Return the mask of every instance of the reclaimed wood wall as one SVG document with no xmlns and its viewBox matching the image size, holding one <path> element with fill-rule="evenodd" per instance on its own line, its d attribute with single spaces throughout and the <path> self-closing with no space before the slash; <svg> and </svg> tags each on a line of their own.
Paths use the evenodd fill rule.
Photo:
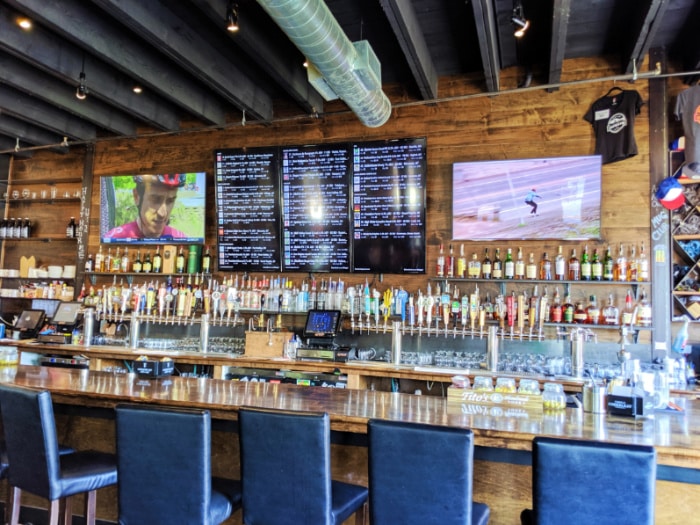
<svg viewBox="0 0 700 525">
<path fill-rule="evenodd" d="M 553 92 L 534 90 L 494 96 L 459 97 L 463 92 L 481 94 L 483 87 L 479 81 L 463 77 L 440 78 L 440 103 L 411 105 L 403 92 L 387 90 L 395 108 L 389 122 L 377 130 L 365 127 L 340 105 L 328 104 L 325 113 L 317 117 L 301 115 L 295 107 L 279 109 L 275 124 L 268 125 L 233 122 L 225 129 L 197 129 L 185 122 L 180 133 L 149 136 L 146 129 L 142 138 L 99 141 L 94 150 L 94 178 L 87 250 L 95 254 L 99 241 L 99 178 L 107 175 L 141 173 L 206 170 L 208 175 L 207 243 L 215 245 L 215 204 L 213 179 L 214 149 L 378 139 L 427 136 L 428 162 L 427 211 L 427 274 L 418 276 L 384 276 L 379 288 L 401 285 L 410 291 L 425 289 L 428 278 L 434 276 L 439 245 L 451 241 L 451 164 L 460 161 L 586 155 L 594 152 L 594 138 L 591 125 L 582 118 L 590 105 L 615 85 L 612 81 L 573 84 Z M 652 179 L 650 174 L 648 81 L 640 80 L 633 84 L 623 82 L 616 84 L 624 89 L 637 89 L 645 103 L 634 125 L 639 154 L 623 161 L 603 166 L 603 192 L 602 241 L 588 243 L 590 249 L 604 250 L 607 245 L 650 243 L 650 204 Z M 76 146 L 65 156 L 40 150 L 32 159 L 14 161 L 13 176 L 17 178 L 51 175 L 57 178 L 82 174 L 86 151 Z M 616 74 L 615 62 L 597 59 L 568 61 L 562 81 L 597 79 Z M 511 244 L 512 249 L 522 245 L 524 253 L 534 252 L 538 260 L 544 250 L 553 255 L 561 243 L 566 255 L 575 247 L 580 255 L 584 243 L 535 240 Z M 507 244 L 465 242 L 465 252 L 483 254 L 484 247 L 500 248 L 503 254 Z M 513 69 L 502 73 L 502 90 L 516 87 L 520 72 Z M 366 276 L 343 275 L 349 284 L 364 282 Z M 680 91 L 681 82 L 671 78 L 669 94 Z M 587 300 L 587 291 L 581 287 L 574 299 Z M 619 290 L 618 301 L 624 296 L 624 290 Z M 46 247 L 48 251 L 55 253 L 55 247 Z"/>
</svg>

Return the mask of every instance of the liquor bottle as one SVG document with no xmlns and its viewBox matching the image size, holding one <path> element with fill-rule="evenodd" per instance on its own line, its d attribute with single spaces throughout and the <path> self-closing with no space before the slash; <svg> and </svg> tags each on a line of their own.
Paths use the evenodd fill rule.
<svg viewBox="0 0 700 525">
<path fill-rule="evenodd" d="M 495 256 L 492 265 L 492 275 L 493 279 L 503 279 L 503 265 L 500 256 L 500 249 L 496 248 L 495 252 Z"/>
<path fill-rule="evenodd" d="M 586 310 L 581 302 L 577 302 L 573 315 L 573 322 L 577 324 L 585 324 L 588 318 Z"/>
<path fill-rule="evenodd" d="M 567 323 L 574 323 L 574 318 L 575 306 L 571 302 L 570 294 L 567 292 L 565 296 L 564 302 L 562 305 L 562 322 Z"/>
<path fill-rule="evenodd" d="M 152 269 L 152 263 L 151 259 L 150 252 L 146 252 L 146 254 L 144 260 L 142 264 L 142 272 L 145 273 L 151 273 Z"/>
<path fill-rule="evenodd" d="M 608 303 L 604 308 L 602 313 L 604 322 L 604 324 L 609 325 L 619 325 L 619 310 L 614 303 L 613 294 L 609 294 L 608 299 Z"/>
<path fill-rule="evenodd" d="M 581 275 L 580 274 L 580 262 L 577 256 L 575 248 L 572 248 L 571 256 L 569 260 L 569 264 L 568 279 L 574 281 L 580 280 Z"/>
<path fill-rule="evenodd" d="M 97 272 L 102 272 L 104 269 L 103 265 L 104 261 L 104 257 L 102 245 L 100 243 L 97 254 L 95 256 L 94 267 L 94 271 Z"/>
<path fill-rule="evenodd" d="M 153 257 L 151 265 L 151 271 L 154 273 L 162 273 L 162 258 L 160 252 L 160 246 L 156 246 L 156 251 Z M 149 257 L 150 259 L 150 254 Z"/>
<path fill-rule="evenodd" d="M 646 290 L 642 288 L 639 301 L 636 308 L 636 325 L 644 327 L 648 327 L 652 325 L 652 307 L 650 302 L 648 299 Z"/>
<path fill-rule="evenodd" d="M 136 258 L 133 263 L 132 266 L 132 272 L 136 273 L 140 273 L 142 270 L 142 263 L 141 259 L 140 248 L 137 252 Z"/>
<path fill-rule="evenodd" d="M 504 275 L 505 279 L 513 279 L 515 274 L 515 264 L 512 257 L 512 252 L 511 247 L 507 249 L 506 257 L 504 263 Z"/>
<path fill-rule="evenodd" d="M 602 278 L 606 281 L 612 281 L 614 277 L 614 262 L 611 253 L 610 247 L 608 244 L 606 251 L 603 261 L 603 273 Z"/>
<path fill-rule="evenodd" d="M 563 255 L 562 251 L 562 247 L 563 246 L 559 245 L 556 257 L 554 263 L 554 274 L 556 280 L 565 280 L 567 272 L 566 271 L 566 262 Z"/>
<path fill-rule="evenodd" d="M 5 239 L 7 236 L 7 219 L 4 218 L 0 220 L 0 239 Z"/>
<path fill-rule="evenodd" d="M 467 270 L 467 262 L 466 257 L 464 251 L 464 247 L 463 243 L 460 247 L 460 254 L 457 263 L 456 276 L 459 278 L 464 278 Z"/>
<path fill-rule="evenodd" d="M 642 241 L 640 248 L 640 252 L 637 265 L 637 277 L 638 281 L 649 281 L 649 261 L 645 251 L 644 242 Z"/>
<path fill-rule="evenodd" d="M 445 277 L 445 260 L 443 246 L 444 245 L 440 244 L 439 253 L 437 260 L 436 267 L 436 273 L 437 277 Z"/>
<path fill-rule="evenodd" d="M 635 313 L 635 309 L 634 302 L 631 290 L 628 290 L 626 294 L 624 307 L 622 311 L 621 318 L 621 325 L 632 325 L 634 319 Z"/>
<path fill-rule="evenodd" d="M 111 263 L 110 272 L 116 273 L 120 272 L 121 266 L 121 260 L 120 249 L 118 246 L 117 249 L 115 256 L 111 259 Z"/>
<path fill-rule="evenodd" d="M 109 247 L 106 255 L 104 259 L 104 265 L 103 271 L 106 272 L 111 272 L 112 256 L 111 251 L 111 247 Z"/>
<path fill-rule="evenodd" d="M 592 279 L 598 281 L 602 280 L 603 270 L 603 265 L 599 258 L 597 248 L 594 248 L 591 264 L 591 271 Z"/>
<path fill-rule="evenodd" d="M 453 278 L 455 273 L 455 259 L 453 250 L 453 246 L 450 242 L 449 249 L 449 253 L 445 260 L 445 270 L 447 278 Z"/>
<path fill-rule="evenodd" d="M 562 306 L 560 302 L 559 290 L 557 286 L 554 293 L 552 305 L 550 309 L 550 315 L 549 317 L 551 322 L 558 323 L 562 322 Z"/>
<path fill-rule="evenodd" d="M 177 256 L 176 255 L 175 268 L 177 273 L 184 273 L 185 271 L 186 258 L 185 257 L 183 246 L 180 246 Z"/>
<path fill-rule="evenodd" d="M 88 272 L 92 272 L 94 269 L 94 262 L 93 255 L 89 253 L 87 260 L 85 264 L 85 271 Z"/>
<path fill-rule="evenodd" d="M 585 244 L 580 263 L 580 274 L 581 280 L 587 281 L 591 280 L 591 263 L 589 259 L 588 252 L 588 248 Z"/>
<path fill-rule="evenodd" d="M 26 238 L 24 239 L 31 237 L 31 224 L 30 219 L 25 217 L 25 218 L 22 224 L 21 234 L 21 238 Z"/>
<path fill-rule="evenodd" d="M 525 267 L 525 278 L 532 280 L 537 279 L 537 265 L 534 258 L 534 253 L 530 252 L 528 261 Z"/>
<path fill-rule="evenodd" d="M 624 252 L 624 248 L 621 242 L 619 249 L 618 256 L 614 263 L 613 280 L 618 281 L 627 281 L 628 262 Z"/>
<path fill-rule="evenodd" d="M 634 282 L 638 281 L 638 260 L 636 254 L 636 247 L 633 243 L 631 247 L 630 256 L 627 262 L 627 281 Z"/>
<path fill-rule="evenodd" d="M 481 274 L 483 279 L 491 279 L 492 275 L 492 262 L 488 254 L 488 248 L 485 248 L 484 251 L 485 255 L 483 260 L 481 264 Z"/>
<path fill-rule="evenodd" d="M 542 258 L 540 262 L 539 275 L 540 273 L 540 279 L 545 280 L 553 280 L 553 265 L 551 260 L 549 257 L 547 252 L 544 252 Z"/>
<path fill-rule="evenodd" d="M 472 258 L 468 265 L 468 278 L 479 278 L 481 273 L 481 264 L 477 257 L 477 253 L 473 253 Z"/>
<path fill-rule="evenodd" d="M 596 299 L 596 295 L 591 295 L 589 299 L 589 304 L 586 309 L 587 318 L 586 322 L 589 324 L 600 324 L 601 312 Z"/>
<path fill-rule="evenodd" d="M 22 222 L 22 218 L 18 217 L 15 222 L 14 224 L 13 233 L 13 237 L 17 239 L 21 238 Z M 73 235 L 74 239 L 75 235 Z"/>
<path fill-rule="evenodd" d="M 515 264 L 515 279 L 524 279 L 526 272 L 526 266 L 522 255 L 522 251 L 520 247 L 518 249 L 517 258 Z"/>
<path fill-rule="evenodd" d="M 210 250 L 209 246 L 206 246 L 204 254 L 202 257 L 201 266 L 201 271 L 206 274 L 211 272 L 211 257 Z"/>
<path fill-rule="evenodd" d="M 130 262 L 128 254 L 128 247 L 125 247 L 120 263 L 120 271 L 124 273 L 128 273 L 130 270 Z"/>
<path fill-rule="evenodd" d="M 66 228 L 66 237 L 69 238 L 75 238 L 76 236 L 76 232 L 77 226 L 74 217 L 71 217 L 69 222 Z"/>
</svg>

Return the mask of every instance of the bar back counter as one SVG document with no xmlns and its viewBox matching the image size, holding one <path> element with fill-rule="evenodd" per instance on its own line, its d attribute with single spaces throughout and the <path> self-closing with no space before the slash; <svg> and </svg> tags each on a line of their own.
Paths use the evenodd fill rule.
<svg viewBox="0 0 700 525">
<path fill-rule="evenodd" d="M 212 470 L 214 475 L 238 478 L 237 410 L 244 406 L 328 412 L 333 432 L 333 479 L 367 485 L 367 421 L 372 418 L 419 422 L 472 429 L 475 437 L 474 499 L 490 505 L 493 524 L 518 524 L 521 510 L 531 506 L 531 451 L 533 438 L 541 435 L 579 439 L 655 446 L 658 456 L 656 523 L 688 523 L 695 519 L 700 486 L 700 402 L 690 395 L 685 398 L 685 410 L 681 413 L 665 411 L 641 418 L 621 417 L 584 412 L 581 408 L 516 414 L 454 401 L 441 397 L 374 391 L 362 389 L 313 388 L 275 383 L 247 382 L 172 376 L 158 379 L 146 379 L 134 374 L 20 365 L 2 369 L 2 382 L 51 390 L 56 408 L 59 439 L 67 445 L 113 451 L 115 446 L 113 407 L 123 402 L 204 408 L 211 410 L 214 425 Z M 116 521 L 116 492 L 107 489 L 101 498 L 97 518 Z M 576 480 L 572 478 L 570 486 L 561 487 L 561 498 L 576 490 Z M 44 503 L 26 497 L 23 504 L 41 507 Z M 627 483 L 621 478 L 617 489 L 623 498 Z M 239 512 L 229 523 L 241 523 Z M 270 489 L 274 491 L 274 482 L 271 478 Z"/>
</svg>

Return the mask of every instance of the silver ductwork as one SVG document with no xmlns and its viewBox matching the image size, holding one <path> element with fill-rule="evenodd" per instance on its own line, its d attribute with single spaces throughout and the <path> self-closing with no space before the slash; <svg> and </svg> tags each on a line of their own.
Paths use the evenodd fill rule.
<svg viewBox="0 0 700 525">
<path fill-rule="evenodd" d="M 353 44 L 344 33 L 323 0 L 256 0 L 261 5 L 306 57 L 310 64 L 309 80 L 327 101 L 337 97 L 343 100 L 367 127 L 379 127 L 387 121 L 391 114 L 391 103 L 381 88 L 380 65 L 368 43 L 364 41 Z"/>
</svg>

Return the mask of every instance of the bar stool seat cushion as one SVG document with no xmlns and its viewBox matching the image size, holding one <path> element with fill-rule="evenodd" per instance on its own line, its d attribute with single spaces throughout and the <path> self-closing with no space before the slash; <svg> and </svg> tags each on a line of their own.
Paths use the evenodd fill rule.
<svg viewBox="0 0 700 525">
<path fill-rule="evenodd" d="M 654 521 L 656 470 L 656 452 L 652 446 L 630 445 L 574 440 L 559 438 L 536 437 L 533 442 L 533 510 L 521 513 L 521 523 L 534 523 L 538 525 L 560 524 L 575 525 L 579 524 L 616 525 L 627 523 L 638 525 L 653 525 Z"/>
<path fill-rule="evenodd" d="M 115 467 L 115 455 L 94 451 L 84 451 L 60 456 L 60 464 L 61 476 L 52 482 L 51 492 L 65 497 L 80 493 L 93 491 L 106 486 L 117 484 L 117 471 Z"/>
<path fill-rule="evenodd" d="M 368 488 L 334 480 L 331 482 L 332 498 L 332 506 L 331 510 L 333 518 L 333 522 L 340 524 L 344 522 L 364 504 L 368 497 Z"/>
</svg>

